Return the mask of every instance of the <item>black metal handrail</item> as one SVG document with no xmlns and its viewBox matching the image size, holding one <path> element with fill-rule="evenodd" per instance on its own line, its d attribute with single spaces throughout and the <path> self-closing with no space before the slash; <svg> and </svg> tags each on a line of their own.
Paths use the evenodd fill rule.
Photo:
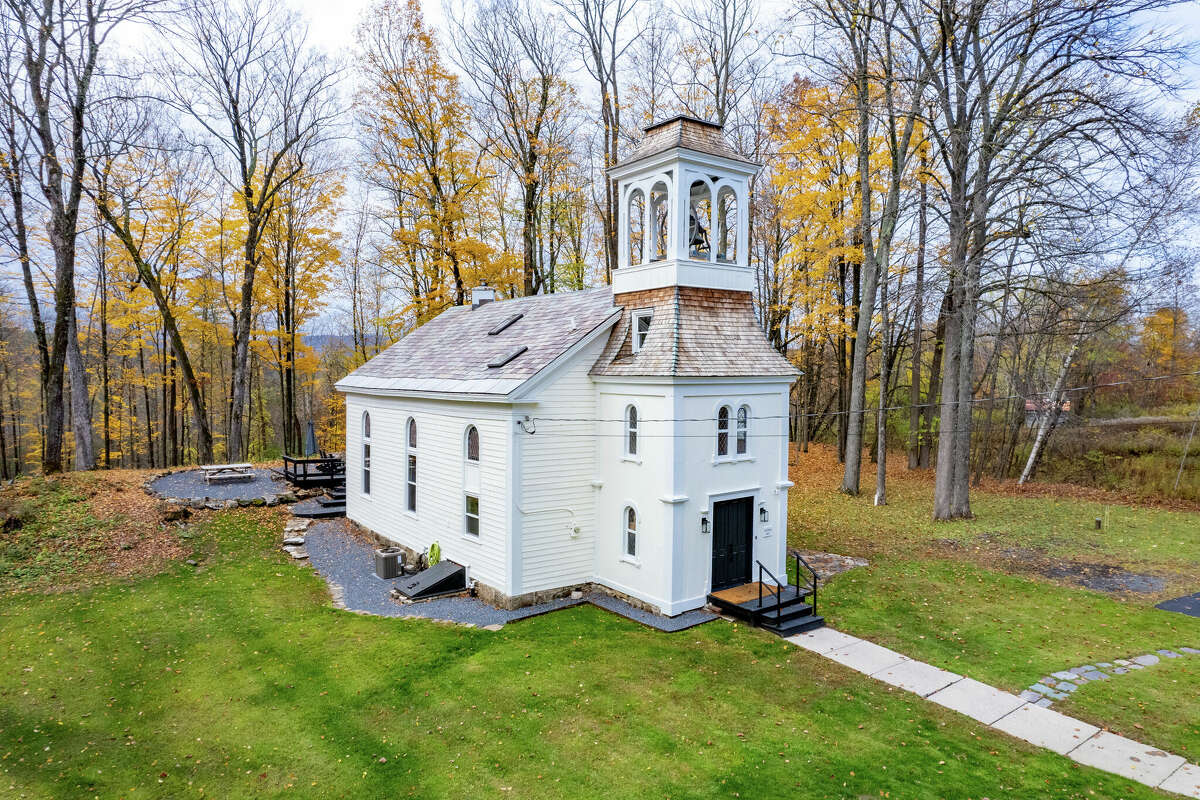
<svg viewBox="0 0 1200 800">
<path fill-rule="evenodd" d="M 775 610 L 776 622 L 779 622 L 781 615 L 782 601 L 781 590 L 786 584 L 780 582 L 769 569 L 764 566 L 761 561 L 756 561 L 759 572 L 758 579 L 759 597 L 758 606 L 761 610 L 763 603 L 763 577 L 764 571 L 772 581 L 774 585 L 770 590 L 775 599 Z"/>
<path fill-rule="evenodd" d="M 802 563 L 811 575 L 811 582 L 808 586 L 811 596 L 811 613 L 815 616 L 817 613 L 817 598 L 818 576 L 816 572 L 798 552 L 793 551 L 791 554 L 796 560 L 796 585 L 798 594 L 800 587 L 800 566 Z"/>
</svg>

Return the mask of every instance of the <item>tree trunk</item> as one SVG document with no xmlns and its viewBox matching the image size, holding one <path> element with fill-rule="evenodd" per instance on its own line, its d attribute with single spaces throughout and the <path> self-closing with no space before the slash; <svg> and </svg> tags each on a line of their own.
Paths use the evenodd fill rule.
<svg viewBox="0 0 1200 800">
<path fill-rule="evenodd" d="M 90 412 L 90 402 L 87 385 L 87 375 L 79 345 L 75 311 L 73 306 L 69 313 L 68 324 L 68 337 L 67 364 L 70 374 L 71 398 L 71 421 L 74 438 L 74 458 L 73 469 L 78 470 L 92 470 L 96 466 L 92 426 Z"/>
<path fill-rule="evenodd" d="M 1063 361 L 1049 398 L 1049 408 L 1043 408 L 1039 416 L 1039 426 L 1027 462 L 1018 481 L 1020 486 L 1032 479 L 1050 432 L 1058 419 L 1062 403 L 1062 393 L 1068 373 L 1080 346 L 1083 332 L 1082 328 Z"/>
<path fill-rule="evenodd" d="M 245 425 L 245 415 L 249 393 L 249 342 L 251 331 L 254 280 L 258 257 L 257 252 L 258 236 L 256 232 L 260 227 L 260 220 L 254 218 L 250 222 L 245 242 L 244 265 L 240 302 L 236 315 L 231 370 L 231 381 L 229 437 L 226 444 L 227 457 L 232 463 L 244 460 L 244 438 L 248 432 Z M 253 189 L 246 187 L 246 198 L 252 197 Z"/>
<path fill-rule="evenodd" d="M 876 490 L 874 500 L 876 506 L 887 505 L 886 490 L 886 431 L 889 358 L 888 280 L 886 260 L 880 265 L 881 273 L 879 303 L 881 317 L 880 332 L 881 349 L 879 395 L 876 423 Z"/>
<path fill-rule="evenodd" d="M 928 164 L 924 152 L 921 159 L 922 173 L 919 196 L 918 227 L 918 240 L 915 269 L 915 280 L 913 306 L 914 321 L 913 326 L 913 348 L 910 372 L 910 399 L 908 468 L 912 470 L 919 467 L 922 445 L 922 434 L 921 430 L 922 412 L 921 372 L 924 287 L 924 272 L 927 234 L 927 186 L 922 176 Z"/>
</svg>

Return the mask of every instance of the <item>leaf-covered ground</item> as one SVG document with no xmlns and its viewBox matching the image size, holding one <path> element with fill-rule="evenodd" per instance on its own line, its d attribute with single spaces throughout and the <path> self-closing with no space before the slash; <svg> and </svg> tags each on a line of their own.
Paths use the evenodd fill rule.
<svg viewBox="0 0 1200 800">
<path fill-rule="evenodd" d="M 148 473 L 131 470 L 116 470 L 106 472 L 76 473 L 51 479 L 24 478 L 0 492 L 0 591 L 23 590 L 62 590 L 84 585 L 95 580 L 153 572 L 184 552 L 173 532 L 176 526 L 161 524 L 156 501 L 140 488 Z"/>
<path fill-rule="evenodd" d="M 1156 792 L 1034 748 L 756 631 L 719 621 L 681 634 L 661 634 L 589 606 L 558 612 L 490 632 L 419 621 L 366 617 L 333 609 L 319 577 L 286 561 L 275 548 L 282 510 L 228 511 L 197 525 L 186 546 L 198 569 L 175 562 L 158 576 L 114 580 L 70 593 L 15 593 L 0 598 L 0 797 L 407 797 L 633 798 L 812 797 L 999 798 L 1004 797 L 1151 798 Z"/>
</svg>

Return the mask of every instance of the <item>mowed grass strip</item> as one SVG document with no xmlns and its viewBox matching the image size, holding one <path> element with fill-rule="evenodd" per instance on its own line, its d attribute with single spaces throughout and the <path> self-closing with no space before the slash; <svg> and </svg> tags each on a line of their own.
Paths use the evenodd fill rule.
<svg viewBox="0 0 1200 800">
<path fill-rule="evenodd" d="M 681 634 L 661 634 L 588 606 L 517 623 L 497 633 L 426 622 L 366 617 L 332 609 L 320 578 L 290 564 L 273 549 L 282 516 L 269 511 L 219 514 L 194 541 L 201 568 L 177 565 L 157 576 L 57 595 L 11 594 L 0 601 L 0 795 L 35 797 L 519 797 L 690 798 L 788 796 L 819 797 L 1158 797 L 1153 791 L 1029 746 L 757 632 L 719 621 Z"/>
<path fill-rule="evenodd" d="M 1195 591 L 1200 585 L 1200 513 L 1141 508 L 1067 496 L 1014 496 L 1010 486 L 972 491 L 973 521 L 932 522 L 932 475 L 895 468 L 889 475 L 888 506 L 875 507 L 869 494 L 852 498 L 837 492 L 841 474 L 830 450 L 816 447 L 811 454 L 796 454 L 792 472 L 797 485 L 790 495 L 790 545 L 868 557 L 872 565 L 836 576 L 820 593 L 820 610 L 832 626 L 937 665 L 1017 693 L 1050 673 L 1075 666 L 1183 646 L 1200 647 L 1200 619 L 1152 608 L 1159 599 Z M 1172 667 L 1176 674 L 1167 685 L 1144 669 L 1126 691 L 1123 677 L 1082 691 L 1066 710 L 1077 707 L 1087 720 L 1165 749 L 1176 747 L 1195 761 L 1196 698 L 1200 698 L 1200 677 L 1193 671 Z M 1104 594 L 1041 574 L 1047 566 L 1096 563 L 1159 575 L 1167 581 L 1166 591 L 1150 594 Z M 1100 532 L 1093 525 L 1097 516 L 1105 522 Z"/>
<path fill-rule="evenodd" d="M 1129 603 L 1102 593 L 1074 589 L 991 571 L 966 563 L 951 561 L 886 561 L 838 575 L 820 592 L 820 611 L 833 627 L 874 641 L 908 655 L 1016 693 L 1050 673 L 1089 663 L 1140 654 L 1167 647 L 1200 646 L 1200 619 Z"/>
<path fill-rule="evenodd" d="M 1195 764 L 1200 758 L 1200 656 L 1191 655 L 1178 659 L 1165 659 L 1157 665 L 1123 675 L 1114 676 L 1112 680 L 1088 683 L 1066 700 L 1055 705 L 1057 709 L 1095 724 L 1105 724 L 1116 732 L 1134 739 L 1151 742 L 1158 746 L 1186 757 Z"/>
<path fill-rule="evenodd" d="M 1057 559 L 1117 565 L 1134 572 L 1147 571 L 1167 578 L 1169 590 L 1182 590 L 1200 580 L 1200 513 L 1102 502 L 1084 498 L 1043 496 L 1041 487 L 1031 487 L 1031 496 L 1020 496 L 1012 486 L 973 489 L 970 502 L 976 519 L 950 522 L 932 521 L 933 473 L 906 471 L 901 458 L 893 457 L 889 475 L 887 506 L 873 506 L 874 473 L 864 467 L 863 494 L 853 498 L 839 492 L 841 470 L 830 448 L 815 445 L 808 455 L 793 450 L 792 479 L 797 485 L 789 492 L 789 542 L 795 546 L 879 558 L 924 556 L 931 548 L 992 567 L 1001 559 L 1011 565 L 1026 559 Z M 1102 530 L 1094 528 L 1097 517 L 1102 520 Z"/>
</svg>

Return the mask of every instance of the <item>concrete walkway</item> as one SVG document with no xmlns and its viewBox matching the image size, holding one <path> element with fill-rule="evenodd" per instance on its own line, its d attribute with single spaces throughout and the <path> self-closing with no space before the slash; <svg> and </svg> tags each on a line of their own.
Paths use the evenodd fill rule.
<svg viewBox="0 0 1200 800">
<path fill-rule="evenodd" d="M 1094 726 L 971 679 L 904 656 L 887 648 L 826 627 L 787 638 L 789 642 L 876 679 L 910 692 L 1037 746 L 1046 748 L 1084 764 L 1167 791 L 1200 799 L 1200 766 L 1187 763 L 1184 758 L 1102 730 Z"/>
</svg>

